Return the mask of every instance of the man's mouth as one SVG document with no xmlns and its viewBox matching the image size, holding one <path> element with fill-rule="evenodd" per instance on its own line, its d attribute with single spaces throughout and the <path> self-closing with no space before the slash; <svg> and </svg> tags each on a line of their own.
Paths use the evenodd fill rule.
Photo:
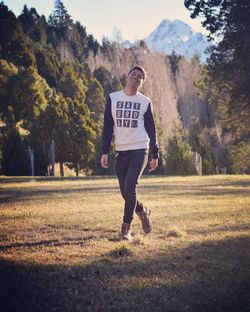
<svg viewBox="0 0 250 312">
<path fill-rule="evenodd" d="M 132 81 L 138 82 L 138 79 L 134 78 L 131 78 Z"/>
</svg>

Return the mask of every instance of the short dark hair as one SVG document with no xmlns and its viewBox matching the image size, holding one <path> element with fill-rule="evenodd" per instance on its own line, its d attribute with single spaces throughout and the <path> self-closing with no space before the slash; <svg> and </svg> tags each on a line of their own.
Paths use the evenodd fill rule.
<svg viewBox="0 0 250 312">
<path fill-rule="evenodd" d="M 137 66 L 134 66 L 129 70 L 128 75 L 134 70 L 138 70 L 142 72 L 143 76 L 143 80 L 145 80 L 147 76 L 147 74 L 144 68 L 140 66 L 136 65 Z"/>
</svg>

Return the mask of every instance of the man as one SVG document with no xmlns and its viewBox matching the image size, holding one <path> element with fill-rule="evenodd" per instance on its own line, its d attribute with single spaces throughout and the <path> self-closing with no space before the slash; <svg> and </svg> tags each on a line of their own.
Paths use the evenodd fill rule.
<svg viewBox="0 0 250 312">
<path fill-rule="evenodd" d="M 121 231 L 122 239 L 131 241 L 131 228 L 134 212 L 138 215 L 141 220 L 143 229 L 146 234 L 152 232 L 152 223 L 150 217 L 151 211 L 137 200 L 136 188 L 140 177 L 148 161 L 148 152 L 150 151 L 152 159 L 150 162 L 150 167 L 149 171 L 155 170 L 158 164 L 158 159 L 159 155 L 156 136 L 156 132 L 152 109 L 151 100 L 138 91 L 142 85 L 146 78 L 146 72 L 141 66 L 135 66 L 128 72 L 125 89 L 123 90 L 111 93 L 107 99 L 106 107 L 104 116 L 103 139 L 103 154 L 101 158 L 101 166 L 108 169 L 108 155 L 113 134 L 115 135 L 115 145 L 117 153 L 116 158 L 116 172 L 118 179 L 121 193 L 125 201 L 123 221 Z"/>
</svg>

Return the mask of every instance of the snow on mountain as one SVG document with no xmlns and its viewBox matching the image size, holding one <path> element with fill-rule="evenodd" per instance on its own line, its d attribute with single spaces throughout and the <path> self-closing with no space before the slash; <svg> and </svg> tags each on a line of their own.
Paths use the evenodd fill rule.
<svg viewBox="0 0 250 312">
<path fill-rule="evenodd" d="M 191 59 L 194 54 L 198 54 L 202 63 L 206 62 L 208 55 L 204 53 L 206 49 L 210 44 L 207 39 L 205 35 L 194 31 L 190 26 L 180 20 L 176 20 L 172 22 L 166 19 L 164 19 L 159 25 L 149 36 L 144 39 L 149 49 L 153 52 L 158 52 L 162 53 L 166 55 L 172 54 L 173 50 L 177 54 L 182 55 L 190 59 Z"/>
<path fill-rule="evenodd" d="M 122 42 L 122 46 L 127 49 L 128 49 L 132 47 L 132 43 L 128 40 L 124 40 L 126 41 Z"/>
</svg>

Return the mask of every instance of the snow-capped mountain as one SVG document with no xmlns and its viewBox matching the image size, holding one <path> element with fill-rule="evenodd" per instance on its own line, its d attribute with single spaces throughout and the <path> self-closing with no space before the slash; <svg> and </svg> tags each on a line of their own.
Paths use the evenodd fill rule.
<svg viewBox="0 0 250 312">
<path fill-rule="evenodd" d="M 172 22 L 166 19 L 164 19 L 159 25 L 149 36 L 144 39 L 149 49 L 153 52 L 158 52 L 162 53 L 166 55 L 172 54 L 173 50 L 177 54 L 182 55 L 190 59 L 191 59 L 194 54 L 198 54 L 200 57 L 200 61 L 204 63 L 208 55 L 204 53 L 206 49 L 210 44 L 207 39 L 205 35 L 194 31 L 190 26 L 180 20 L 176 20 Z"/>
</svg>

